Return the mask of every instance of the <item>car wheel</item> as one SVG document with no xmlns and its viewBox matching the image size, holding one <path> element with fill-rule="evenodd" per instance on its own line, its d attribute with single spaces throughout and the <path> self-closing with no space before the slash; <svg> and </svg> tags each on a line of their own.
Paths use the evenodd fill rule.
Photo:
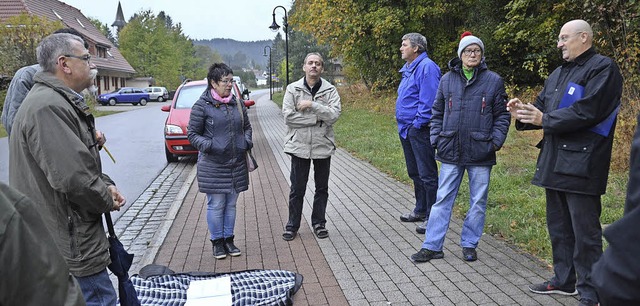
<svg viewBox="0 0 640 306">
<path fill-rule="evenodd" d="M 132 102 L 132 105 L 137 106 L 139 103 L 136 102 Z"/>
<path fill-rule="evenodd" d="M 164 100 L 165 99 L 161 96 L 160 96 L 157 98 L 158 102 L 163 102 Z"/>
<path fill-rule="evenodd" d="M 110 100 L 109 98 L 109 105 L 114 106 L 115 106 L 117 102 L 115 98 L 111 98 Z"/>
<path fill-rule="evenodd" d="M 145 106 L 147 104 L 147 100 L 143 98 L 139 100 L 141 101 L 139 102 L 141 106 Z"/>
<path fill-rule="evenodd" d="M 166 146 L 165 147 L 165 153 L 167 162 L 170 163 L 174 162 L 178 162 L 178 156 L 170 152 Z"/>
</svg>

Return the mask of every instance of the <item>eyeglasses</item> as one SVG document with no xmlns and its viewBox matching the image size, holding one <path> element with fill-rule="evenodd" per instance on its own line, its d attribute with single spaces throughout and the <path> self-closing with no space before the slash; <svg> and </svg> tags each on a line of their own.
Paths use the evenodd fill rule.
<svg viewBox="0 0 640 306">
<path fill-rule="evenodd" d="M 91 60 L 91 55 L 89 54 L 87 54 L 80 56 L 68 54 L 66 54 L 63 56 L 79 59 L 84 61 L 88 61 L 87 62 Z"/>
<path fill-rule="evenodd" d="M 231 83 L 231 84 L 236 83 L 236 80 L 232 79 L 228 79 L 230 80 L 220 80 L 219 83 L 226 85 L 227 85 Z"/>
<path fill-rule="evenodd" d="M 463 54 L 469 56 L 472 54 L 475 54 L 480 55 L 482 51 L 481 49 L 475 49 L 471 50 L 469 49 L 465 49 L 464 51 L 463 49 Z"/>
<path fill-rule="evenodd" d="M 578 32 L 574 33 L 570 35 L 563 35 L 558 37 L 557 42 L 558 43 L 566 43 L 569 39 L 582 33 L 585 33 L 581 31 Z"/>
</svg>

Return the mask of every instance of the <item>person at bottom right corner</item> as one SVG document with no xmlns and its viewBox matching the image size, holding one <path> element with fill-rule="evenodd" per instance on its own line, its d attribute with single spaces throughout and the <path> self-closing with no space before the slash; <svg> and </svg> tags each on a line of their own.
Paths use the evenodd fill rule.
<svg viewBox="0 0 640 306">
<path fill-rule="evenodd" d="M 545 188 L 547 226 L 551 242 L 554 276 L 547 281 L 529 286 L 531 293 L 543 294 L 580 295 L 580 305 L 590 306 L 598 304 L 598 295 L 590 278 L 592 266 L 602 256 L 601 197 L 606 190 L 616 123 L 615 116 L 620 105 L 623 80 L 619 69 L 614 60 L 597 53 L 593 45 L 594 34 L 590 25 L 585 20 L 572 20 L 563 25 L 558 36 L 557 48 L 561 50 L 565 63 L 553 71 L 533 104 L 524 104 L 517 97 L 509 101 L 507 107 L 516 119 L 516 130 L 543 129 L 543 138 L 537 146 L 540 150 L 532 184 Z"/>
<path fill-rule="evenodd" d="M 591 280 L 597 291 L 600 304 L 604 306 L 615 305 L 640 305 L 640 262 L 637 257 L 640 252 L 640 208 L 640 126 L 638 126 L 632 143 L 630 158 L 629 176 L 624 214 L 621 219 L 613 223 L 604 230 L 604 236 L 610 244 L 600 258 L 592 267 Z M 639 115 L 636 122 L 640 122 Z"/>
<path fill-rule="evenodd" d="M 461 234 L 462 258 L 467 261 L 477 261 L 476 249 L 483 232 L 491 169 L 496 163 L 496 153 L 502 146 L 506 138 L 510 123 L 510 114 L 506 109 L 507 96 L 503 80 L 498 74 L 489 70 L 484 60 L 485 47 L 482 41 L 477 37 L 466 31 L 461 38 L 458 49 L 458 56 L 449 62 L 450 71 L 442 77 L 432 109 L 430 136 L 431 143 L 436 149 L 436 159 L 441 162 L 436 201 L 432 207 L 426 227 L 425 239 L 419 252 L 410 257 L 415 262 L 423 262 L 444 257 L 443 248 L 446 233 L 448 229 L 454 203 L 465 171 L 469 174 L 470 206 L 465 218 Z"/>
</svg>

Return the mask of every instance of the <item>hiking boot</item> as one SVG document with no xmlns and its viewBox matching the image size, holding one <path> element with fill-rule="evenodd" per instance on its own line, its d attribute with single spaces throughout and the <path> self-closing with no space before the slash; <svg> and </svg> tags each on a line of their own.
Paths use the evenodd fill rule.
<svg viewBox="0 0 640 306">
<path fill-rule="evenodd" d="M 226 258 L 226 252 L 224 244 L 224 239 L 222 238 L 218 238 L 220 239 L 211 240 L 213 247 L 212 245 L 213 254 L 214 258 L 218 259 L 222 259 Z"/>
<path fill-rule="evenodd" d="M 477 259 L 477 253 L 475 248 L 471 248 L 463 247 L 462 254 L 463 252 L 463 257 L 465 261 L 476 261 Z"/>
<path fill-rule="evenodd" d="M 529 285 L 529 290 L 534 293 L 541 294 L 557 294 L 571 296 L 579 294 L 575 288 L 569 289 L 564 289 L 555 286 L 548 281 L 540 284 L 535 284 Z"/>
<path fill-rule="evenodd" d="M 581 298 L 579 302 L 579 306 L 598 306 L 598 303 L 593 301 L 593 300 L 586 298 Z"/>
<path fill-rule="evenodd" d="M 424 222 L 417 226 L 416 227 L 416 232 L 420 234 L 424 234 L 426 233 L 426 229 L 428 220 L 427 218 Z"/>
<path fill-rule="evenodd" d="M 224 239 L 224 248 L 227 254 L 231 256 L 237 256 L 241 255 L 241 253 L 240 249 L 235 246 L 234 243 L 234 237 L 233 235 Z"/>
<path fill-rule="evenodd" d="M 440 259 L 444 257 L 444 253 L 441 251 L 435 251 L 429 250 L 423 247 L 420 251 L 415 254 L 411 255 L 411 260 L 415 262 L 427 262 L 432 259 Z"/>
<path fill-rule="evenodd" d="M 418 215 L 413 212 L 409 212 L 411 213 L 406 213 L 400 216 L 400 220 L 403 222 L 412 222 L 423 221 L 427 218 L 426 217 L 425 215 Z"/>
</svg>

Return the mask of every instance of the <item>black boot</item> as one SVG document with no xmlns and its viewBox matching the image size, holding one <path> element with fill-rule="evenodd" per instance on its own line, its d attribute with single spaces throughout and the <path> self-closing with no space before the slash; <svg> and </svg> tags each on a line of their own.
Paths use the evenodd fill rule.
<svg viewBox="0 0 640 306">
<path fill-rule="evenodd" d="M 211 240 L 213 247 L 212 245 L 213 254 L 214 258 L 218 259 L 222 259 L 226 258 L 225 243 L 223 238 L 218 238 L 220 239 Z"/>
<path fill-rule="evenodd" d="M 234 241 L 234 237 L 233 235 L 224 239 L 224 247 L 227 253 L 231 256 L 237 256 L 241 255 L 241 253 L 240 249 L 235 246 L 233 242 Z"/>
</svg>

